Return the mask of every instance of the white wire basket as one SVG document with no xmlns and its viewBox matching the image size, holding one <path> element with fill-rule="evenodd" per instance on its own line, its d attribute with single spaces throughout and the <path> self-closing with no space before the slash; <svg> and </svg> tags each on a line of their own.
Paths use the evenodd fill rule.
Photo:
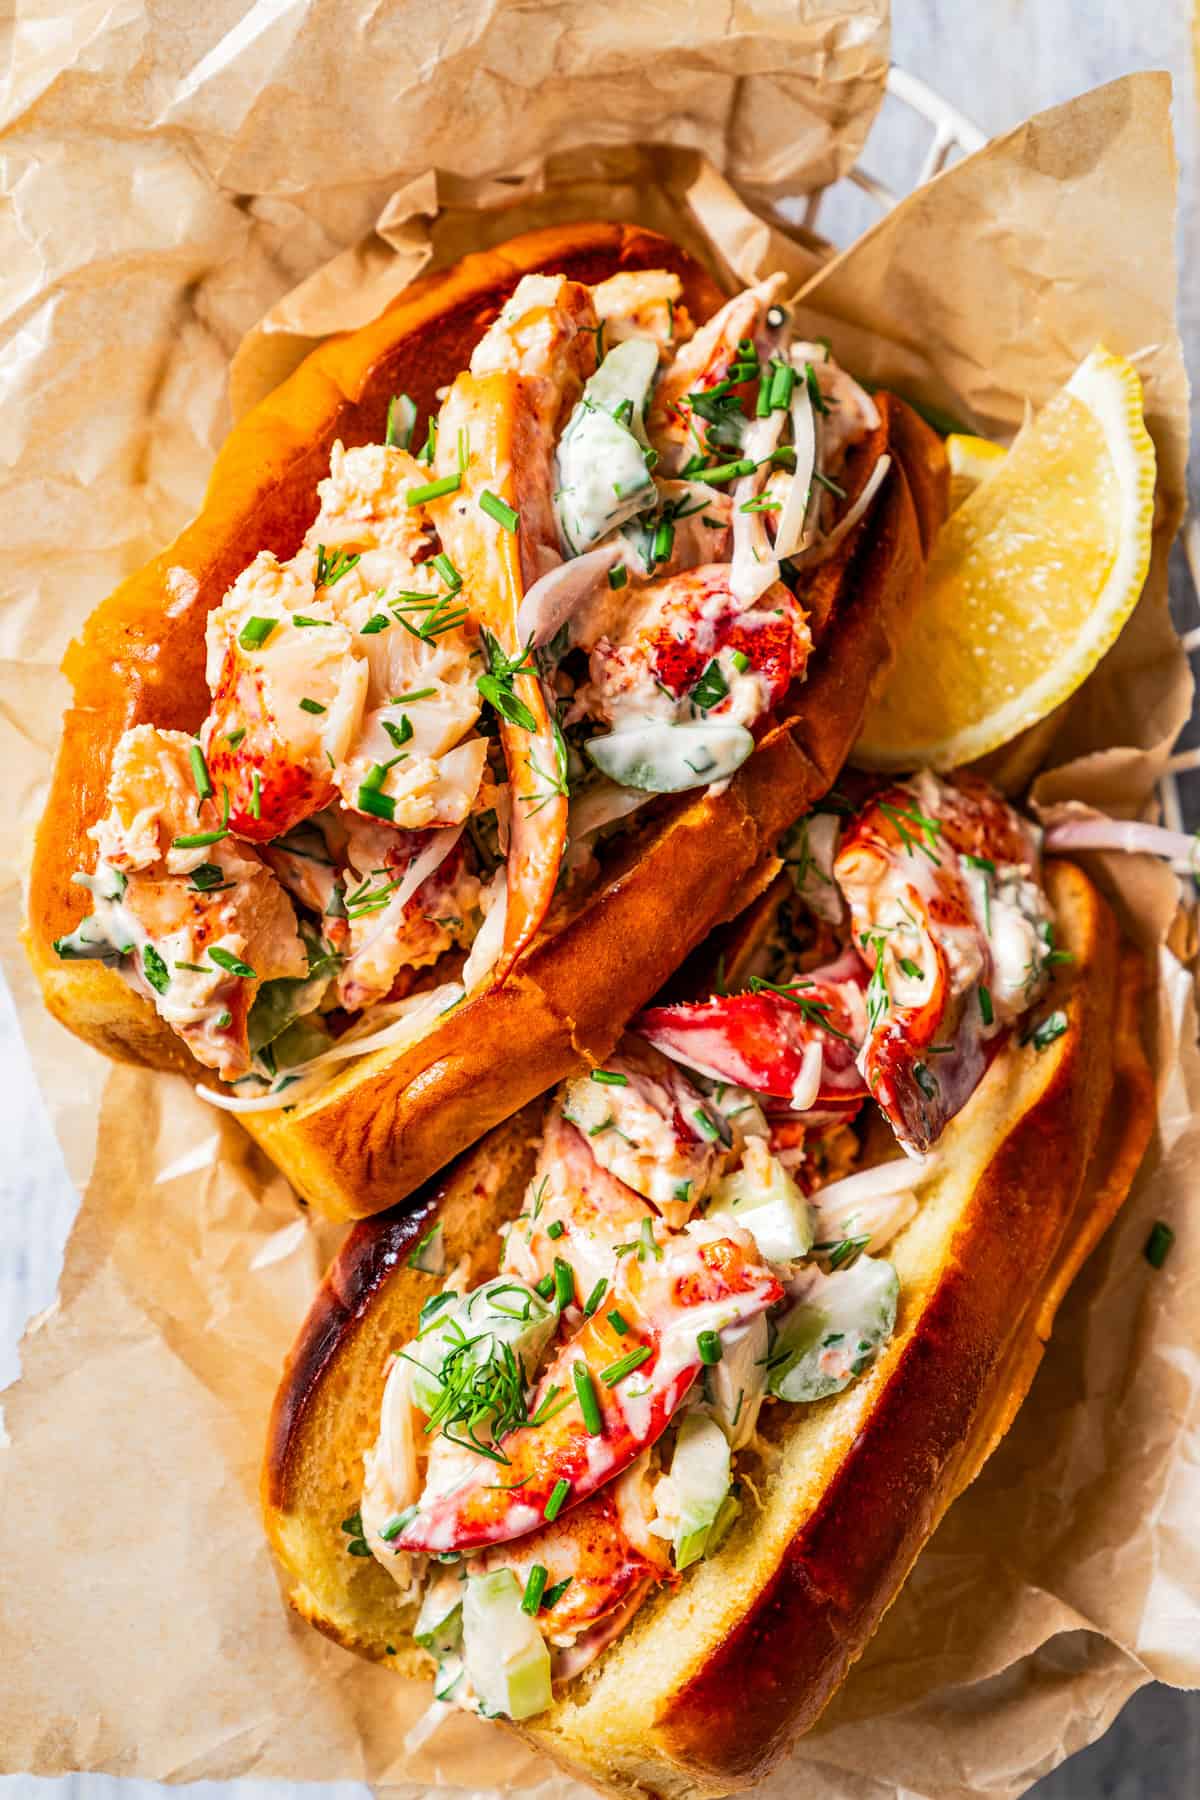
<svg viewBox="0 0 1200 1800">
<path fill-rule="evenodd" d="M 910 115 L 909 126 L 926 127 L 924 147 L 913 178 L 903 191 L 857 164 L 842 183 L 816 191 L 794 210 L 797 222 L 838 242 L 849 237 L 842 220 L 829 221 L 830 201 L 846 185 L 858 191 L 875 212 L 887 213 L 909 192 L 939 174 L 954 157 L 974 152 L 986 144 L 986 136 L 976 125 L 920 80 L 894 65 L 888 70 L 887 95 Z M 1169 759 L 1158 788 L 1163 824 L 1176 831 L 1200 827 L 1200 748 L 1178 749 Z M 1200 674 L 1196 653 L 1200 651 L 1200 518 L 1189 514 L 1182 531 L 1182 592 L 1177 597 L 1177 610 L 1185 616 L 1179 632 L 1183 647 L 1193 661 L 1193 672 Z M 1186 794 L 1181 789 L 1181 777 L 1191 776 Z M 834 212 L 845 212 L 834 199 Z"/>
</svg>

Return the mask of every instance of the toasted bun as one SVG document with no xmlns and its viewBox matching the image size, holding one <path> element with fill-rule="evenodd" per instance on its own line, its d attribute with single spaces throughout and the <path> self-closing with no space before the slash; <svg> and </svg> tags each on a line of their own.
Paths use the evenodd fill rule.
<svg viewBox="0 0 1200 1800">
<path fill-rule="evenodd" d="M 1138 1029 L 1146 972 L 1135 952 L 1121 946 L 1110 909 L 1076 866 L 1057 861 L 1046 870 L 1062 943 L 1076 959 L 1059 970 L 1048 1004 L 1066 1011 L 1067 1031 L 1043 1050 L 1010 1042 L 939 1144 L 938 1167 L 913 1221 L 887 1250 L 901 1277 L 901 1307 L 895 1336 L 870 1372 L 835 1398 L 803 1409 L 769 1407 L 762 1423 L 770 1448 L 744 1465 L 760 1507 L 743 1515 L 717 1555 L 648 1602 L 624 1635 L 524 1733 L 569 1770 L 616 1794 L 716 1796 L 753 1783 L 818 1716 L 898 1592 L 913 1561 L 953 1498 L 974 1477 L 1010 1423 L 1035 1374 L 1062 1294 L 1126 1195 L 1153 1125 L 1153 1088 Z M 536 1116 L 524 1113 L 462 1157 L 411 1213 L 390 1214 L 356 1228 L 328 1274 L 288 1361 L 273 1411 L 262 1486 L 268 1533 L 289 1577 L 291 1605 L 339 1642 L 408 1674 L 433 1668 L 410 1638 L 411 1611 L 376 1562 L 347 1556 L 340 1522 L 358 1506 L 364 1450 L 375 1441 L 387 1356 L 414 1331 L 419 1307 L 438 1282 L 406 1268 L 406 1256 L 436 1217 L 442 1221 L 451 1262 L 466 1250 L 493 1256 L 496 1228 L 516 1211 L 532 1162 Z M 491 1273 L 480 1260 L 471 1279 Z"/>
<path fill-rule="evenodd" d="M 583 1061 L 603 1059 L 628 1018 L 719 919 L 737 909 L 740 882 L 784 825 L 827 791 L 858 730 L 869 698 L 885 675 L 919 589 L 926 545 L 946 507 L 948 480 L 940 442 L 901 402 L 880 395 L 881 427 L 853 458 L 846 477 L 851 499 L 885 451 L 894 464 L 868 514 L 815 576 L 807 598 L 815 646 L 807 680 L 723 795 L 666 801 L 563 926 L 538 941 L 504 989 L 479 994 L 407 1050 L 380 1050 L 289 1111 L 248 1116 L 244 1123 L 305 1199 L 331 1217 L 364 1217 L 399 1201 L 465 1145 Z M 389 396 L 406 390 L 426 414 L 523 273 L 546 269 L 593 284 L 620 269 L 667 267 L 680 273 L 688 310 L 703 320 L 724 298 L 706 273 L 669 240 L 632 226 L 583 224 L 531 233 L 418 282 L 374 324 L 325 344 L 235 428 L 216 461 L 202 514 L 170 547 L 100 606 L 64 660 L 74 693 L 34 854 L 26 943 L 48 1007 L 68 1028 L 114 1057 L 211 1079 L 144 998 L 100 962 L 61 962 L 52 943 L 77 925 L 87 903 L 72 874 L 95 863 L 87 828 L 103 813 L 110 762 L 120 734 L 138 722 L 194 731 L 210 706 L 204 673 L 204 618 L 258 548 L 291 557 L 312 519 L 332 444 L 381 441 Z"/>
</svg>

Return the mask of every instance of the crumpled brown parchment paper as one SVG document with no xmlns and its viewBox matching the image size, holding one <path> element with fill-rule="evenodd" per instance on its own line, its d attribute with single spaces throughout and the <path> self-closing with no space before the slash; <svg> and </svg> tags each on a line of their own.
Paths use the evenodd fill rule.
<svg viewBox="0 0 1200 1800">
<path fill-rule="evenodd" d="M 799 285 L 819 263 L 746 206 L 822 180 L 853 161 L 878 100 L 887 45 L 881 4 L 583 10 L 567 6 L 255 6 L 229 27 L 148 18 L 133 0 L 114 0 L 52 39 L 17 25 L 8 227 L 9 335 L 0 353 L 8 476 L 0 719 L 11 801 L 0 824 L 2 940 L 28 1043 L 83 1199 L 55 1305 L 30 1328 L 0 1456 L 0 1768 L 48 1774 L 81 1767 L 173 1780 L 237 1777 L 364 1778 L 408 1797 L 445 1783 L 481 1796 L 519 1787 L 551 1800 L 583 1794 L 501 1731 L 464 1718 L 409 1759 L 402 1738 L 428 1695 L 348 1656 L 285 1614 L 258 1524 L 256 1486 L 264 1422 L 283 1355 L 332 1246 L 236 1125 L 197 1102 L 183 1081 L 105 1066 L 43 1015 L 15 947 L 19 869 L 46 779 L 64 692 L 55 668 L 66 638 L 111 584 L 164 540 L 195 505 L 225 420 L 224 377 L 242 332 L 265 313 L 233 362 L 234 403 L 246 406 L 326 331 L 368 318 L 420 268 L 553 217 L 628 216 L 675 232 L 733 280 L 783 263 Z M 1200 1143 L 1200 1078 L 1190 980 L 1165 952 L 1152 1030 L 1161 1104 L 1157 1139 L 1124 1213 L 1073 1289 L 1026 1408 L 981 1478 L 953 1509 L 845 1690 L 765 1791 L 838 1800 L 1011 1795 L 1098 1733 L 1142 1681 L 1200 1682 L 1200 1561 L 1192 1528 L 1200 1501 L 1200 1243 L 1184 1209 Z M 1164 493 L 1153 569 L 1139 613 L 1102 669 L 1038 744 L 1042 792 L 1140 812 L 1188 702 L 1187 671 L 1165 619 L 1165 550 L 1179 512 L 1188 427 L 1171 280 L 1173 165 L 1165 78 L 1139 75 L 1039 118 L 941 178 L 814 277 L 805 299 L 850 365 L 998 432 L 1046 397 L 1099 337 L 1141 359 Z M 1175 882 L 1143 859 L 1094 859 L 1143 943 L 1158 945 L 1174 912 Z M 1139 1255 L 1152 1219 L 1170 1218 L 1179 1242 L 1159 1275 Z"/>
</svg>

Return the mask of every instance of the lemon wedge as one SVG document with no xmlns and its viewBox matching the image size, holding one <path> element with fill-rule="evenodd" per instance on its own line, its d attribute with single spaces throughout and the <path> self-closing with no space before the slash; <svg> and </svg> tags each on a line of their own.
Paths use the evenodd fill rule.
<svg viewBox="0 0 1200 1800">
<path fill-rule="evenodd" d="M 1148 567 L 1154 504 L 1155 452 L 1143 421 L 1141 380 L 1129 362 L 1098 345 L 1059 392 L 999 458 L 960 448 L 960 470 L 985 471 L 944 526 L 934 548 L 918 613 L 883 692 L 869 712 L 852 760 L 870 768 L 946 768 L 983 756 L 1043 718 L 1077 689 L 1114 641 L 1137 602 Z"/>
<path fill-rule="evenodd" d="M 983 480 L 993 473 L 998 465 L 1004 462 L 1006 453 L 1003 447 L 979 436 L 954 433 L 947 437 L 945 444 L 950 476 L 949 511 L 955 511 Z"/>
</svg>

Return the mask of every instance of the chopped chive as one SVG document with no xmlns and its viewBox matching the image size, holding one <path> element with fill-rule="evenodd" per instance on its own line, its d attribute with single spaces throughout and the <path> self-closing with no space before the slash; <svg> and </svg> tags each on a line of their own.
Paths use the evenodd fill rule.
<svg viewBox="0 0 1200 1800">
<path fill-rule="evenodd" d="M 218 864 L 205 862 L 199 865 L 190 872 L 190 884 L 199 892 L 209 891 L 222 885 L 224 881 L 224 871 Z"/>
<path fill-rule="evenodd" d="M 534 1564 L 530 1571 L 521 1602 L 521 1610 L 531 1616 L 536 1615 L 541 1606 L 548 1577 L 548 1570 L 542 1564 Z"/>
<path fill-rule="evenodd" d="M 184 849 L 207 847 L 220 841 L 228 835 L 227 830 L 223 829 L 215 831 L 182 835 L 172 839 L 172 847 Z"/>
<path fill-rule="evenodd" d="M 385 432 L 385 446 L 409 449 L 417 415 L 416 404 L 407 393 L 391 397 L 388 405 Z"/>
<path fill-rule="evenodd" d="M 740 650 L 736 650 L 732 652 L 731 659 L 736 670 L 740 673 L 744 673 L 750 666 L 750 659 L 747 654 Z"/>
<path fill-rule="evenodd" d="M 628 1086 L 628 1077 L 620 1072 L 597 1068 L 590 1071 L 590 1079 L 597 1084 L 623 1087 Z"/>
<path fill-rule="evenodd" d="M 608 1288 L 607 1278 L 601 1277 L 586 1298 L 583 1309 L 585 1317 L 591 1317 L 597 1310 Z"/>
<path fill-rule="evenodd" d="M 261 773 L 255 769 L 252 773 L 252 788 L 250 806 L 250 812 L 252 817 L 257 820 L 261 820 Z"/>
<path fill-rule="evenodd" d="M 608 584 L 611 590 L 618 590 L 626 586 L 628 579 L 628 572 L 624 563 L 616 565 L 608 571 Z"/>
<path fill-rule="evenodd" d="M 572 1583 L 573 1577 L 568 1576 L 546 1590 L 543 1600 L 543 1606 L 546 1611 L 553 1608 L 563 1596 Z"/>
<path fill-rule="evenodd" d="M 981 857 L 971 854 L 964 854 L 963 860 L 970 867 L 991 874 L 995 874 L 995 864 L 993 860 L 985 857 Z"/>
<path fill-rule="evenodd" d="M 547 1235 L 551 1240 L 556 1240 L 562 1237 L 565 1231 L 565 1227 L 562 1221 L 554 1220 L 547 1227 Z"/>
<path fill-rule="evenodd" d="M 664 518 L 659 523 L 655 531 L 652 543 L 651 556 L 654 563 L 664 562 L 669 559 L 673 548 L 675 532 L 673 522 Z"/>
<path fill-rule="evenodd" d="M 480 494 L 478 503 L 481 510 L 492 518 L 510 533 L 515 533 L 519 525 L 519 514 L 503 500 L 485 488 Z"/>
<path fill-rule="evenodd" d="M 710 1367 L 721 1361 L 723 1353 L 722 1341 L 718 1333 L 712 1330 L 700 1331 L 697 1337 L 697 1347 L 701 1362 Z"/>
<path fill-rule="evenodd" d="M 661 1260 L 663 1253 L 654 1236 L 652 1220 L 645 1218 L 641 1221 L 640 1238 L 637 1251 L 638 1261 L 645 1261 L 647 1254 L 652 1255 L 655 1260 Z"/>
<path fill-rule="evenodd" d="M 315 716 L 324 714 L 327 710 L 324 705 L 309 697 L 305 696 L 299 702 L 300 709 L 307 713 Z"/>
<path fill-rule="evenodd" d="M 411 704 L 436 695 L 437 691 L 436 687 L 429 687 L 416 690 L 392 697 L 390 704 L 394 705 Z"/>
<path fill-rule="evenodd" d="M 431 415 L 428 420 L 426 438 L 421 450 L 417 455 L 416 460 L 432 467 L 437 444 L 437 416 Z"/>
<path fill-rule="evenodd" d="M 1154 1223 L 1144 1246 L 1143 1255 L 1154 1269 L 1161 1269 L 1175 1241 L 1175 1234 L 1172 1228 L 1163 1221 L 1159 1220 Z"/>
<path fill-rule="evenodd" d="M 390 822 L 394 821 L 396 800 L 378 788 L 369 786 L 364 783 L 358 789 L 356 800 L 357 809 L 366 814 Z"/>
<path fill-rule="evenodd" d="M 216 1029 L 227 1029 L 232 1023 L 232 1014 L 228 1009 L 224 1009 L 218 1016 L 215 1022 Z"/>
<path fill-rule="evenodd" d="M 543 1300 L 549 1300 L 555 1292 L 555 1282 L 553 1273 L 546 1273 L 534 1286 L 534 1290 Z"/>
<path fill-rule="evenodd" d="M 224 970 L 242 979 L 257 979 L 256 971 L 233 953 L 220 946 L 209 946 L 208 953 L 211 961 Z"/>
<path fill-rule="evenodd" d="M 716 1142 L 720 1136 L 720 1132 L 704 1108 L 695 1109 L 692 1116 L 702 1136 L 710 1142 Z"/>
<path fill-rule="evenodd" d="M 779 362 L 774 365 L 769 396 L 770 411 L 785 410 L 789 405 L 796 378 L 794 369 L 789 363 Z"/>
<path fill-rule="evenodd" d="M 189 758 L 194 782 L 200 802 L 211 799 L 214 790 L 203 750 L 199 743 L 193 743 L 189 749 Z"/>
<path fill-rule="evenodd" d="M 543 1516 L 547 1522 L 553 1522 L 557 1517 L 570 1492 L 571 1483 L 565 1478 L 559 1478 L 556 1482 L 550 1496 L 545 1505 Z"/>
<path fill-rule="evenodd" d="M 407 490 L 406 495 L 406 503 L 408 507 L 420 505 L 433 501 L 458 491 L 461 485 L 461 474 L 452 474 Z"/>
<path fill-rule="evenodd" d="M 203 966 L 194 963 L 176 960 L 172 966 L 177 970 L 192 972 L 205 973 L 206 971 Z"/>
<path fill-rule="evenodd" d="M 398 748 L 410 741 L 414 735 L 411 720 L 405 715 L 398 724 L 388 719 L 381 720 L 382 727 L 392 743 Z"/>
<path fill-rule="evenodd" d="M 374 635 L 379 634 L 388 629 L 392 621 L 384 613 L 376 613 L 371 616 L 360 629 L 359 635 Z"/>
<path fill-rule="evenodd" d="M 246 734 L 246 728 L 240 727 L 234 731 L 226 735 L 226 742 L 230 749 L 235 749 L 240 745 Z"/>
<path fill-rule="evenodd" d="M 978 991 L 979 1006 L 984 1025 L 989 1026 L 993 1023 L 994 1015 L 993 1005 L 989 989 L 980 983 Z"/>
<path fill-rule="evenodd" d="M 447 587 L 452 591 L 457 591 L 462 585 L 462 577 L 446 552 L 442 552 L 431 559 L 431 563 L 441 576 Z"/>
<path fill-rule="evenodd" d="M 607 1319 L 617 1333 L 623 1336 L 630 1332 L 631 1327 L 620 1311 L 614 1308 L 607 1313 Z"/>
<path fill-rule="evenodd" d="M 555 1257 L 553 1268 L 553 1283 L 556 1302 L 559 1309 L 563 1310 L 572 1303 L 574 1295 L 574 1275 L 571 1266 L 559 1257 Z"/>
<path fill-rule="evenodd" d="M 756 466 L 752 459 L 739 459 L 703 471 L 703 480 L 709 485 L 723 483 L 753 472 Z"/>
<path fill-rule="evenodd" d="M 379 1531 L 379 1535 L 382 1540 L 389 1543 L 401 1534 L 419 1510 L 417 1506 L 413 1505 L 391 1518 Z"/>
<path fill-rule="evenodd" d="M 641 1345 L 613 1363 L 601 1371 L 600 1379 L 608 1387 L 613 1387 L 649 1359 L 652 1353 L 649 1346 Z"/>
<path fill-rule="evenodd" d="M 573 1366 L 573 1380 L 586 1432 L 591 1436 L 600 1436 L 603 1430 L 603 1419 L 592 1376 L 585 1363 L 578 1361 Z"/>
<path fill-rule="evenodd" d="M 292 614 L 293 625 L 299 628 L 330 627 L 335 621 L 322 619 L 312 616 L 300 614 Z"/>
<path fill-rule="evenodd" d="M 904 974 L 911 979 L 920 979 L 923 973 L 919 965 L 912 959 L 905 956 L 897 957 L 898 965 Z"/>
<path fill-rule="evenodd" d="M 361 561 L 361 553 L 349 554 L 336 550 L 330 555 L 323 544 L 318 544 L 317 551 L 316 586 L 329 588 L 334 585 L 353 569 Z"/>
<path fill-rule="evenodd" d="M 252 615 L 245 623 L 238 635 L 239 646 L 245 650 L 261 648 L 274 631 L 279 621 L 275 619 Z"/>
</svg>

